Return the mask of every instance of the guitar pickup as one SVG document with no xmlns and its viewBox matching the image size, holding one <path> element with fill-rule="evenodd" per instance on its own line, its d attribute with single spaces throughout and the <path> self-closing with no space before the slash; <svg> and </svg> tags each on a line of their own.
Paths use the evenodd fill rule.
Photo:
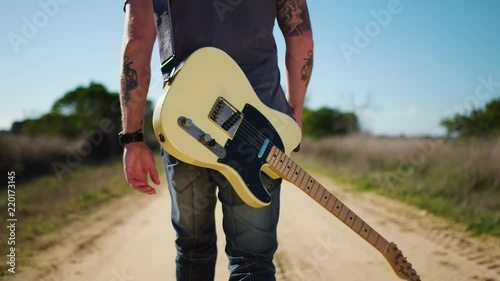
<svg viewBox="0 0 500 281">
<path fill-rule="evenodd" d="M 209 114 L 209 118 L 220 128 L 232 139 L 243 120 L 243 114 L 235 108 L 226 100 L 222 97 L 219 97 L 216 101 L 212 109 Z"/>
</svg>

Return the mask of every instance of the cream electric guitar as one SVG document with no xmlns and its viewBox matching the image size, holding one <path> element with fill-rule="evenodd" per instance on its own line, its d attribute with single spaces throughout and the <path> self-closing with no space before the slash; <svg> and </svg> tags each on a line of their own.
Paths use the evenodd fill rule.
<svg viewBox="0 0 500 281">
<path fill-rule="evenodd" d="M 289 153 L 299 145 L 301 138 L 300 128 L 292 118 L 268 107 L 260 101 L 246 77 L 237 64 L 224 52 L 215 48 L 207 47 L 195 52 L 173 71 L 155 108 L 153 118 L 153 125 L 156 137 L 164 149 L 179 160 L 195 165 L 209 168 L 220 171 L 228 180 L 244 202 L 253 207 L 262 207 L 271 204 L 270 195 L 262 185 L 260 178 L 261 171 L 273 178 L 281 178 L 294 184 L 302 190 L 374 247 L 383 255 L 400 278 L 410 281 L 417 281 L 421 279 L 394 243 L 389 242 L 359 217 L 304 170 L 289 158 Z"/>
</svg>

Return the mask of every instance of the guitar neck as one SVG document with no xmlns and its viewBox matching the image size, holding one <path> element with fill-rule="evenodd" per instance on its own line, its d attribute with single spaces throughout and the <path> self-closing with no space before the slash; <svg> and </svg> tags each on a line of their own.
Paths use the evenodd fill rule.
<svg viewBox="0 0 500 281">
<path fill-rule="evenodd" d="M 282 178 L 294 184 L 340 220 L 360 236 L 377 249 L 380 253 L 384 254 L 387 249 L 389 242 L 371 227 L 317 181 L 308 173 L 299 166 L 282 151 L 274 145 L 270 151 L 266 159 L 272 170 Z"/>
</svg>

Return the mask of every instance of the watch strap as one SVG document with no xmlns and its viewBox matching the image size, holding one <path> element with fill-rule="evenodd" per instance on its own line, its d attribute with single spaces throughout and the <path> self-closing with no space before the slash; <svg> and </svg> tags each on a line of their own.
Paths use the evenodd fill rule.
<svg viewBox="0 0 500 281">
<path fill-rule="evenodd" d="M 144 141 L 144 136 L 142 132 L 138 132 L 123 134 L 125 133 L 121 132 L 119 134 L 119 141 L 120 145 L 124 146 L 126 144 L 134 142 L 140 142 Z"/>
</svg>

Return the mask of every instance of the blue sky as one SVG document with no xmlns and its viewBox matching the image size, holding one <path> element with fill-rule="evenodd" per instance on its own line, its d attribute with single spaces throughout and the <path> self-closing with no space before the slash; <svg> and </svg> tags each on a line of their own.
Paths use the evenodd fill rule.
<svg viewBox="0 0 500 281">
<path fill-rule="evenodd" d="M 315 67 L 306 103 L 313 108 L 324 106 L 357 111 L 364 129 L 375 134 L 399 135 L 438 134 L 443 132 L 438 120 L 454 112 L 462 113 L 473 107 L 480 107 L 491 99 L 500 97 L 500 16 L 500 0 L 308 0 L 315 40 Z M 9 129 L 12 121 L 37 116 L 48 111 L 52 103 L 66 92 L 78 86 L 94 81 L 102 83 L 112 91 L 118 90 L 120 52 L 123 27 L 122 1 L 74 0 L 44 0 L 40 1 L 1 1 L 0 6 L 0 25 L 2 60 L 1 77 L 4 86 L 0 94 L 3 101 L 0 106 L 0 129 Z M 152 67 L 154 74 L 149 96 L 155 102 L 161 90 L 161 76 L 158 71 L 159 59 L 156 49 L 153 55 Z M 275 31 L 281 59 L 284 53 L 284 45 L 280 33 Z"/>
</svg>

